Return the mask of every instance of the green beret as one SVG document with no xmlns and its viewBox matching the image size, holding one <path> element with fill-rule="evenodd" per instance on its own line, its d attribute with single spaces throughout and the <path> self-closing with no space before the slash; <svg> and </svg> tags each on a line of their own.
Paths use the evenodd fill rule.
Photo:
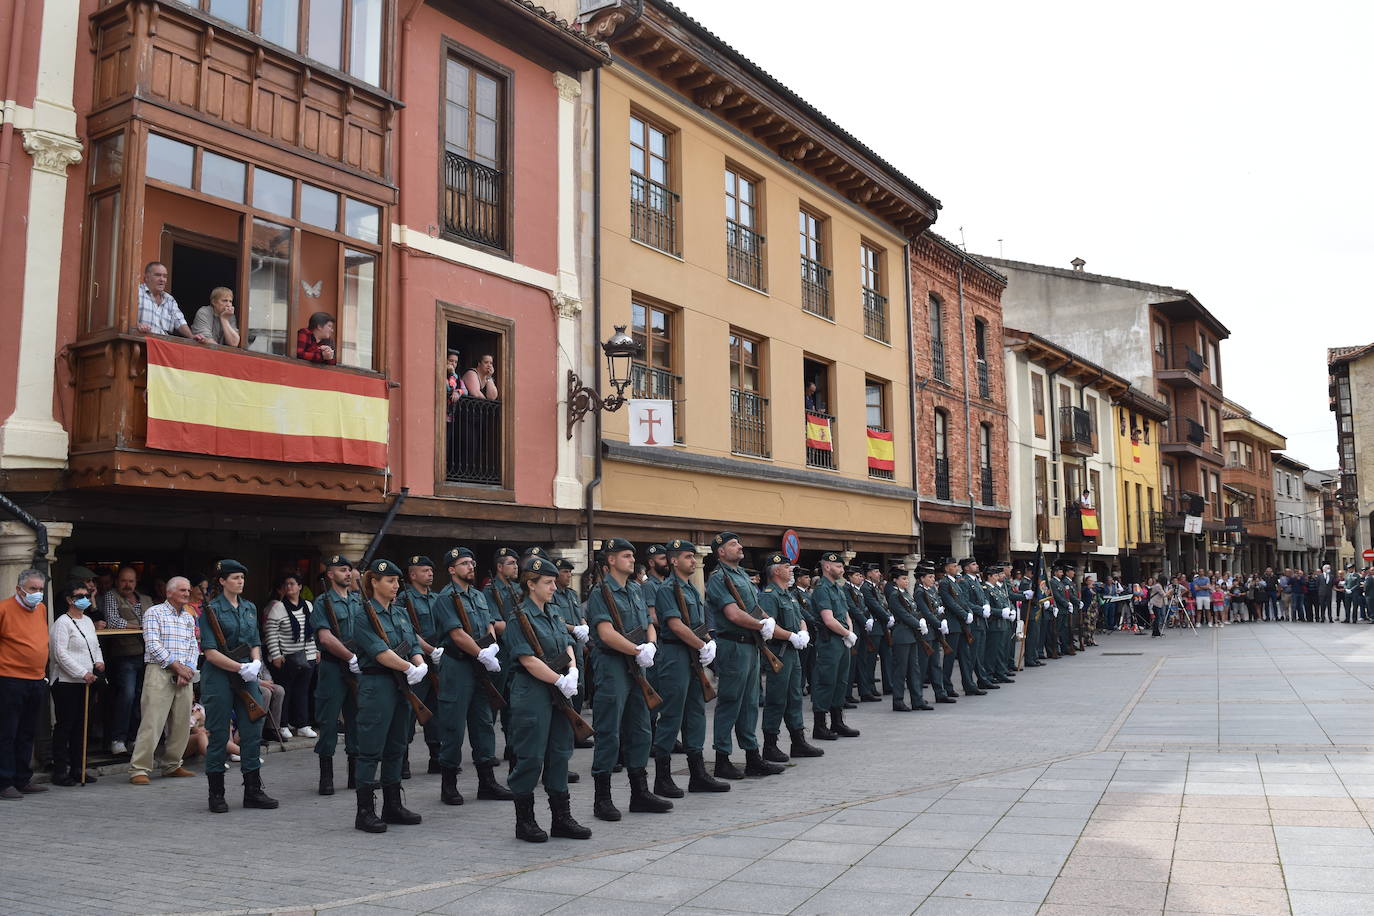
<svg viewBox="0 0 1374 916">
<path fill-rule="evenodd" d="M 545 549 L 541 546 L 536 545 L 526 548 L 522 553 L 522 557 L 537 556 L 547 559 L 550 559 Z"/>
<path fill-rule="evenodd" d="M 335 554 L 328 558 L 325 564 L 326 569 L 336 567 L 340 567 L 352 569 L 352 564 L 350 560 L 340 554 Z"/>
<path fill-rule="evenodd" d="M 767 556 L 764 562 L 765 568 L 777 565 L 790 565 L 791 561 L 787 557 L 780 553 L 775 552 Z"/>
<path fill-rule="evenodd" d="M 379 576 L 399 576 L 401 572 L 400 568 L 393 562 L 385 559 L 378 558 L 374 560 L 369 569 L 372 574 Z"/>
<path fill-rule="evenodd" d="M 977 564 L 977 559 L 973 557 L 967 557 L 959 561 L 960 568 L 965 568 L 970 565 Z"/>
<path fill-rule="evenodd" d="M 840 555 L 836 552 L 831 551 L 823 554 L 820 558 L 821 562 L 825 562 L 842 563 L 843 561 Z"/>
<path fill-rule="evenodd" d="M 495 559 L 498 563 L 506 558 L 519 559 L 518 554 L 512 548 L 502 547 L 497 550 L 495 554 Z"/>
<path fill-rule="evenodd" d="M 634 552 L 635 548 L 633 544 L 626 539 L 618 537 L 614 537 L 603 543 L 602 551 L 608 558 L 610 554 L 626 551 Z"/>
<path fill-rule="evenodd" d="M 793 566 L 792 571 L 794 577 L 809 576 L 812 574 L 810 570 L 800 566 Z"/>
<path fill-rule="evenodd" d="M 645 555 L 650 557 L 666 554 L 666 547 L 662 544 L 653 544 L 648 547 Z"/>
<path fill-rule="evenodd" d="M 540 556 L 529 556 L 522 565 L 522 571 L 539 576 L 557 576 L 558 568 L 552 561 Z"/>
<path fill-rule="evenodd" d="M 408 565 L 412 567 L 428 567 L 433 569 L 435 564 L 431 559 L 423 555 L 417 555 L 409 558 Z"/>
<path fill-rule="evenodd" d="M 573 571 L 574 569 L 574 564 L 569 560 L 565 558 L 559 558 L 555 564 L 558 570 Z"/>
<path fill-rule="evenodd" d="M 217 562 L 215 570 L 217 577 L 223 578 L 235 573 L 247 574 L 248 570 L 244 565 L 237 561 L 232 559 L 224 559 Z"/>
<path fill-rule="evenodd" d="M 696 549 L 694 544 L 681 538 L 670 540 L 663 549 L 668 555 L 675 555 L 684 552 L 695 552 Z"/>
<path fill-rule="evenodd" d="M 863 565 L 863 571 L 866 573 L 873 571 L 881 570 L 881 564 L 869 562 Z"/>
<path fill-rule="evenodd" d="M 942 567 L 947 567 L 951 565 L 960 565 L 961 561 L 952 557 L 948 557 L 943 560 Z"/>
<path fill-rule="evenodd" d="M 894 580 L 901 577 L 909 575 L 909 571 L 904 566 L 894 566 L 889 570 L 888 575 L 889 580 Z"/>
<path fill-rule="evenodd" d="M 463 547 L 459 547 L 448 550 L 444 555 L 444 562 L 446 567 L 453 567 L 460 559 L 475 559 L 473 552 L 469 548 Z"/>
<path fill-rule="evenodd" d="M 733 540 L 739 540 L 739 536 L 735 532 L 726 531 L 717 534 L 712 540 L 712 545 L 713 549 L 718 548 Z"/>
<path fill-rule="evenodd" d="M 923 577 L 928 575 L 933 576 L 937 574 L 936 568 L 931 563 L 923 563 L 917 567 L 916 574 L 919 577 Z"/>
</svg>

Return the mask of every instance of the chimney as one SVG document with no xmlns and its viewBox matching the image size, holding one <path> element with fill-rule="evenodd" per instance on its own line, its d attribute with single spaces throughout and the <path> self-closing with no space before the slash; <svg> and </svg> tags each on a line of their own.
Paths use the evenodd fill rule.
<svg viewBox="0 0 1374 916">
<path fill-rule="evenodd" d="M 1079 272 L 1083 271 L 1086 263 L 1084 259 L 1076 257 L 1071 261 L 1071 265 L 1075 271 Z"/>
</svg>

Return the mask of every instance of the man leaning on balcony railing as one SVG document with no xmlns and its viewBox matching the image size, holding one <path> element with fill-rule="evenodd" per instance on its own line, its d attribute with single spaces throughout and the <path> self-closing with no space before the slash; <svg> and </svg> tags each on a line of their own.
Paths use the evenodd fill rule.
<svg viewBox="0 0 1374 916">
<path fill-rule="evenodd" d="M 138 328 L 139 332 L 181 336 L 205 344 L 208 339 L 202 334 L 194 333 L 187 324 L 184 315 L 175 299 L 167 290 L 169 275 L 166 265 L 159 261 L 151 261 L 144 268 L 143 279 L 138 288 Z"/>
<path fill-rule="evenodd" d="M 332 366 L 336 361 L 335 343 L 334 339 L 336 326 L 334 317 L 327 312 L 317 312 L 311 315 L 307 327 L 298 330 L 297 335 L 296 355 L 298 359 Z"/>
</svg>

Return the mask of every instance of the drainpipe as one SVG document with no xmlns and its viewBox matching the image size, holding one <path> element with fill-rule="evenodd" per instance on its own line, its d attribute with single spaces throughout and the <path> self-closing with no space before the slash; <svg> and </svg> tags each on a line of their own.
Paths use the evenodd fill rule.
<svg viewBox="0 0 1374 916">
<path fill-rule="evenodd" d="M 924 535 L 920 512 L 919 473 L 918 453 L 919 449 L 919 436 L 917 432 L 918 409 L 917 404 L 918 392 L 914 356 L 914 308 L 911 275 L 911 245 L 909 241 L 903 248 L 903 271 L 905 283 L 907 329 L 906 333 L 909 346 L 908 371 L 909 395 L 909 419 L 911 434 L 911 464 L 912 488 L 915 493 L 913 504 L 914 529 L 918 539 L 919 555 L 924 556 Z"/>
<path fill-rule="evenodd" d="M 962 252 L 956 275 L 960 326 L 965 424 L 966 477 L 970 522 L 970 555 L 973 555 L 973 541 L 976 537 L 976 506 L 972 478 L 971 417 L 971 398 L 969 392 L 969 371 L 967 329 L 964 296 L 964 265 L 968 256 Z"/>
<path fill-rule="evenodd" d="M 593 123 L 592 127 L 593 141 L 593 260 L 592 271 L 593 329 L 594 340 L 599 338 L 602 316 L 601 276 L 601 196 L 600 69 L 593 70 Z M 602 453 L 602 429 L 601 410 L 594 413 L 594 475 L 585 487 L 584 506 L 587 547 L 587 562 L 584 583 L 589 582 L 594 573 L 594 527 L 595 521 L 594 494 L 602 479 L 603 458 Z M 596 371 L 599 380 L 599 365 Z"/>
<path fill-rule="evenodd" d="M 414 17 L 424 0 L 413 0 L 401 21 L 401 34 L 397 50 L 397 71 L 398 95 L 403 105 L 407 98 L 407 85 L 406 48 Z M 406 447 L 408 443 L 408 425 L 404 420 L 404 399 L 402 405 L 402 421 L 395 427 L 401 445 L 396 463 L 399 467 L 399 472 L 396 476 L 401 492 L 408 492 L 409 478 L 409 463 L 406 456 Z M 398 302 L 392 303 L 398 315 L 402 308 L 409 277 L 409 252 L 407 247 L 397 246 L 399 262 L 396 290 Z M 404 366 L 407 347 L 409 321 L 400 321 L 399 326 L 399 339 L 396 346 L 401 356 L 400 364 Z M 405 144 L 402 142 L 402 151 L 396 160 L 396 185 L 402 194 L 405 187 Z M 402 125 L 408 120 L 407 110 L 403 107 L 399 114 Z M 403 208 L 398 195 L 397 208 L 398 214 Z M 391 233 L 388 225 L 386 232 Z M 392 384 L 397 384 L 393 377 Z"/>
</svg>

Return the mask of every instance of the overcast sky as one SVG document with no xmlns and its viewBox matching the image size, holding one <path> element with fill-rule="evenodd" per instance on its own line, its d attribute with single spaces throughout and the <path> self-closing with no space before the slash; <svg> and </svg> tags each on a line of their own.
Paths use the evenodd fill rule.
<svg viewBox="0 0 1374 916">
<path fill-rule="evenodd" d="M 1164 2 L 1132 5 L 1106 3 L 853 0 L 841 3 L 812 0 L 676 0 L 681 7 L 894 164 L 943 203 L 935 230 L 973 252 L 1066 267 L 1074 256 L 1086 259 L 1085 270 L 1188 289 L 1233 332 L 1222 352 L 1226 394 L 1288 438 L 1290 455 L 1318 468 L 1337 466 L 1333 416 L 1327 408 L 1325 347 L 1374 341 L 1366 276 L 1374 266 L 1374 135 L 1370 115 L 1374 3 Z"/>
</svg>

